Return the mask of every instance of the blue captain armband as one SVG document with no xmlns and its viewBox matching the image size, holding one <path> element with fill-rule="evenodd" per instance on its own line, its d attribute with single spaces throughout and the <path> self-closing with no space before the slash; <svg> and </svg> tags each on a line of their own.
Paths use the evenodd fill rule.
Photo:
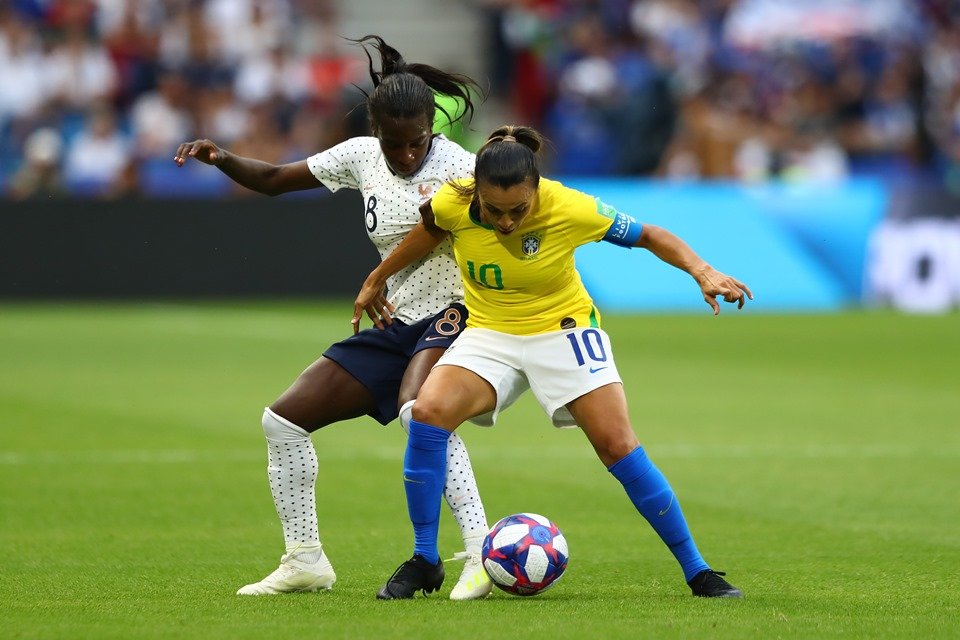
<svg viewBox="0 0 960 640">
<path fill-rule="evenodd" d="M 630 248 L 634 247 L 642 232 L 643 225 L 632 217 L 623 213 L 614 211 L 615 213 L 614 221 L 606 233 L 601 239 L 610 243 Z"/>
</svg>

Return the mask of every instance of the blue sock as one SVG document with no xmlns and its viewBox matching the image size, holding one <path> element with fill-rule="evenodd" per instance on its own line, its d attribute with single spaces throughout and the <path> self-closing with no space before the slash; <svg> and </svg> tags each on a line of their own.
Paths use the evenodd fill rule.
<svg viewBox="0 0 960 640">
<path fill-rule="evenodd" d="M 411 419 L 409 426 L 409 436 L 405 454 L 403 475 L 409 516 L 414 528 L 415 545 L 413 554 L 419 554 L 429 561 L 435 564 L 439 561 L 437 542 L 441 498 L 445 483 L 447 444 L 451 433 L 443 429 Z"/>
<path fill-rule="evenodd" d="M 642 447 L 638 446 L 635 450 L 607 469 L 622 483 L 629 497 L 639 512 L 651 525 L 671 551 L 681 565 L 686 581 L 690 580 L 699 572 L 709 567 L 700 554 L 694 542 L 676 496 L 662 472 L 650 461 Z"/>
</svg>

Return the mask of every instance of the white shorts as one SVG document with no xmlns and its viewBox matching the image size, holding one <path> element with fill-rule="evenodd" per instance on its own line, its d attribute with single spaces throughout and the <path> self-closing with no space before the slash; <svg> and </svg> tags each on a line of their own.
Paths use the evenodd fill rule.
<svg viewBox="0 0 960 640">
<path fill-rule="evenodd" d="M 493 411 L 473 417 L 470 421 L 483 427 L 495 424 L 499 412 L 514 403 L 519 396 L 529 388 L 556 427 L 571 427 L 577 424 L 565 405 L 593 390 L 612 383 L 622 383 L 615 364 L 609 339 L 605 332 L 597 328 L 579 328 L 529 336 L 518 336 L 485 329 L 467 328 L 449 347 L 434 366 L 455 365 L 474 372 L 492 385 L 497 395 L 497 405 Z"/>
</svg>

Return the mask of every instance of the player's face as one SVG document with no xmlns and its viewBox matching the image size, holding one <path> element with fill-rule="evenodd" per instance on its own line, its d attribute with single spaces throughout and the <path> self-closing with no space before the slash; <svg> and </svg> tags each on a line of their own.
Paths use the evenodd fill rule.
<svg viewBox="0 0 960 640">
<path fill-rule="evenodd" d="M 481 216 L 485 223 L 492 225 L 498 232 L 504 235 L 508 235 L 516 231 L 534 206 L 537 190 L 531 182 L 527 181 L 505 189 L 500 187 L 487 184 L 478 184 L 477 191 Z"/>
<path fill-rule="evenodd" d="M 403 177 L 411 177 L 420 169 L 430 148 L 432 136 L 431 124 L 425 116 L 416 118 L 388 118 L 374 127 L 374 135 L 378 138 L 380 146 L 389 167 L 393 172 Z"/>
</svg>

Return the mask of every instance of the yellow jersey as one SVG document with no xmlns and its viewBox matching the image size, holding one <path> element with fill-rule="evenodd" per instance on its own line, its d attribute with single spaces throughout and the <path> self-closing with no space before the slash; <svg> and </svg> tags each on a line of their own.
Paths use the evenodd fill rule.
<svg viewBox="0 0 960 640">
<path fill-rule="evenodd" d="M 613 223 L 618 212 L 593 197 L 548 179 L 541 179 L 533 208 L 514 232 L 505 236 L 496 232 L 492 226 L 481 223 L 478 212 L 471 212 L 470 202 L 446 183 L 432 198 L 432 208 L 437 226 L 450 232 L 456 261 L 465 285 L 465 303 L 469 311 L 468 327 L 484 328 L 515 335 L 533 335 L 576 327 L 599 327 L 600 316 L 575 267 L 574 250 L 579 246 L 602 239 Z M 472 180 L 461 180 L 459 184 L 470 187 Z"/>
</svg>

